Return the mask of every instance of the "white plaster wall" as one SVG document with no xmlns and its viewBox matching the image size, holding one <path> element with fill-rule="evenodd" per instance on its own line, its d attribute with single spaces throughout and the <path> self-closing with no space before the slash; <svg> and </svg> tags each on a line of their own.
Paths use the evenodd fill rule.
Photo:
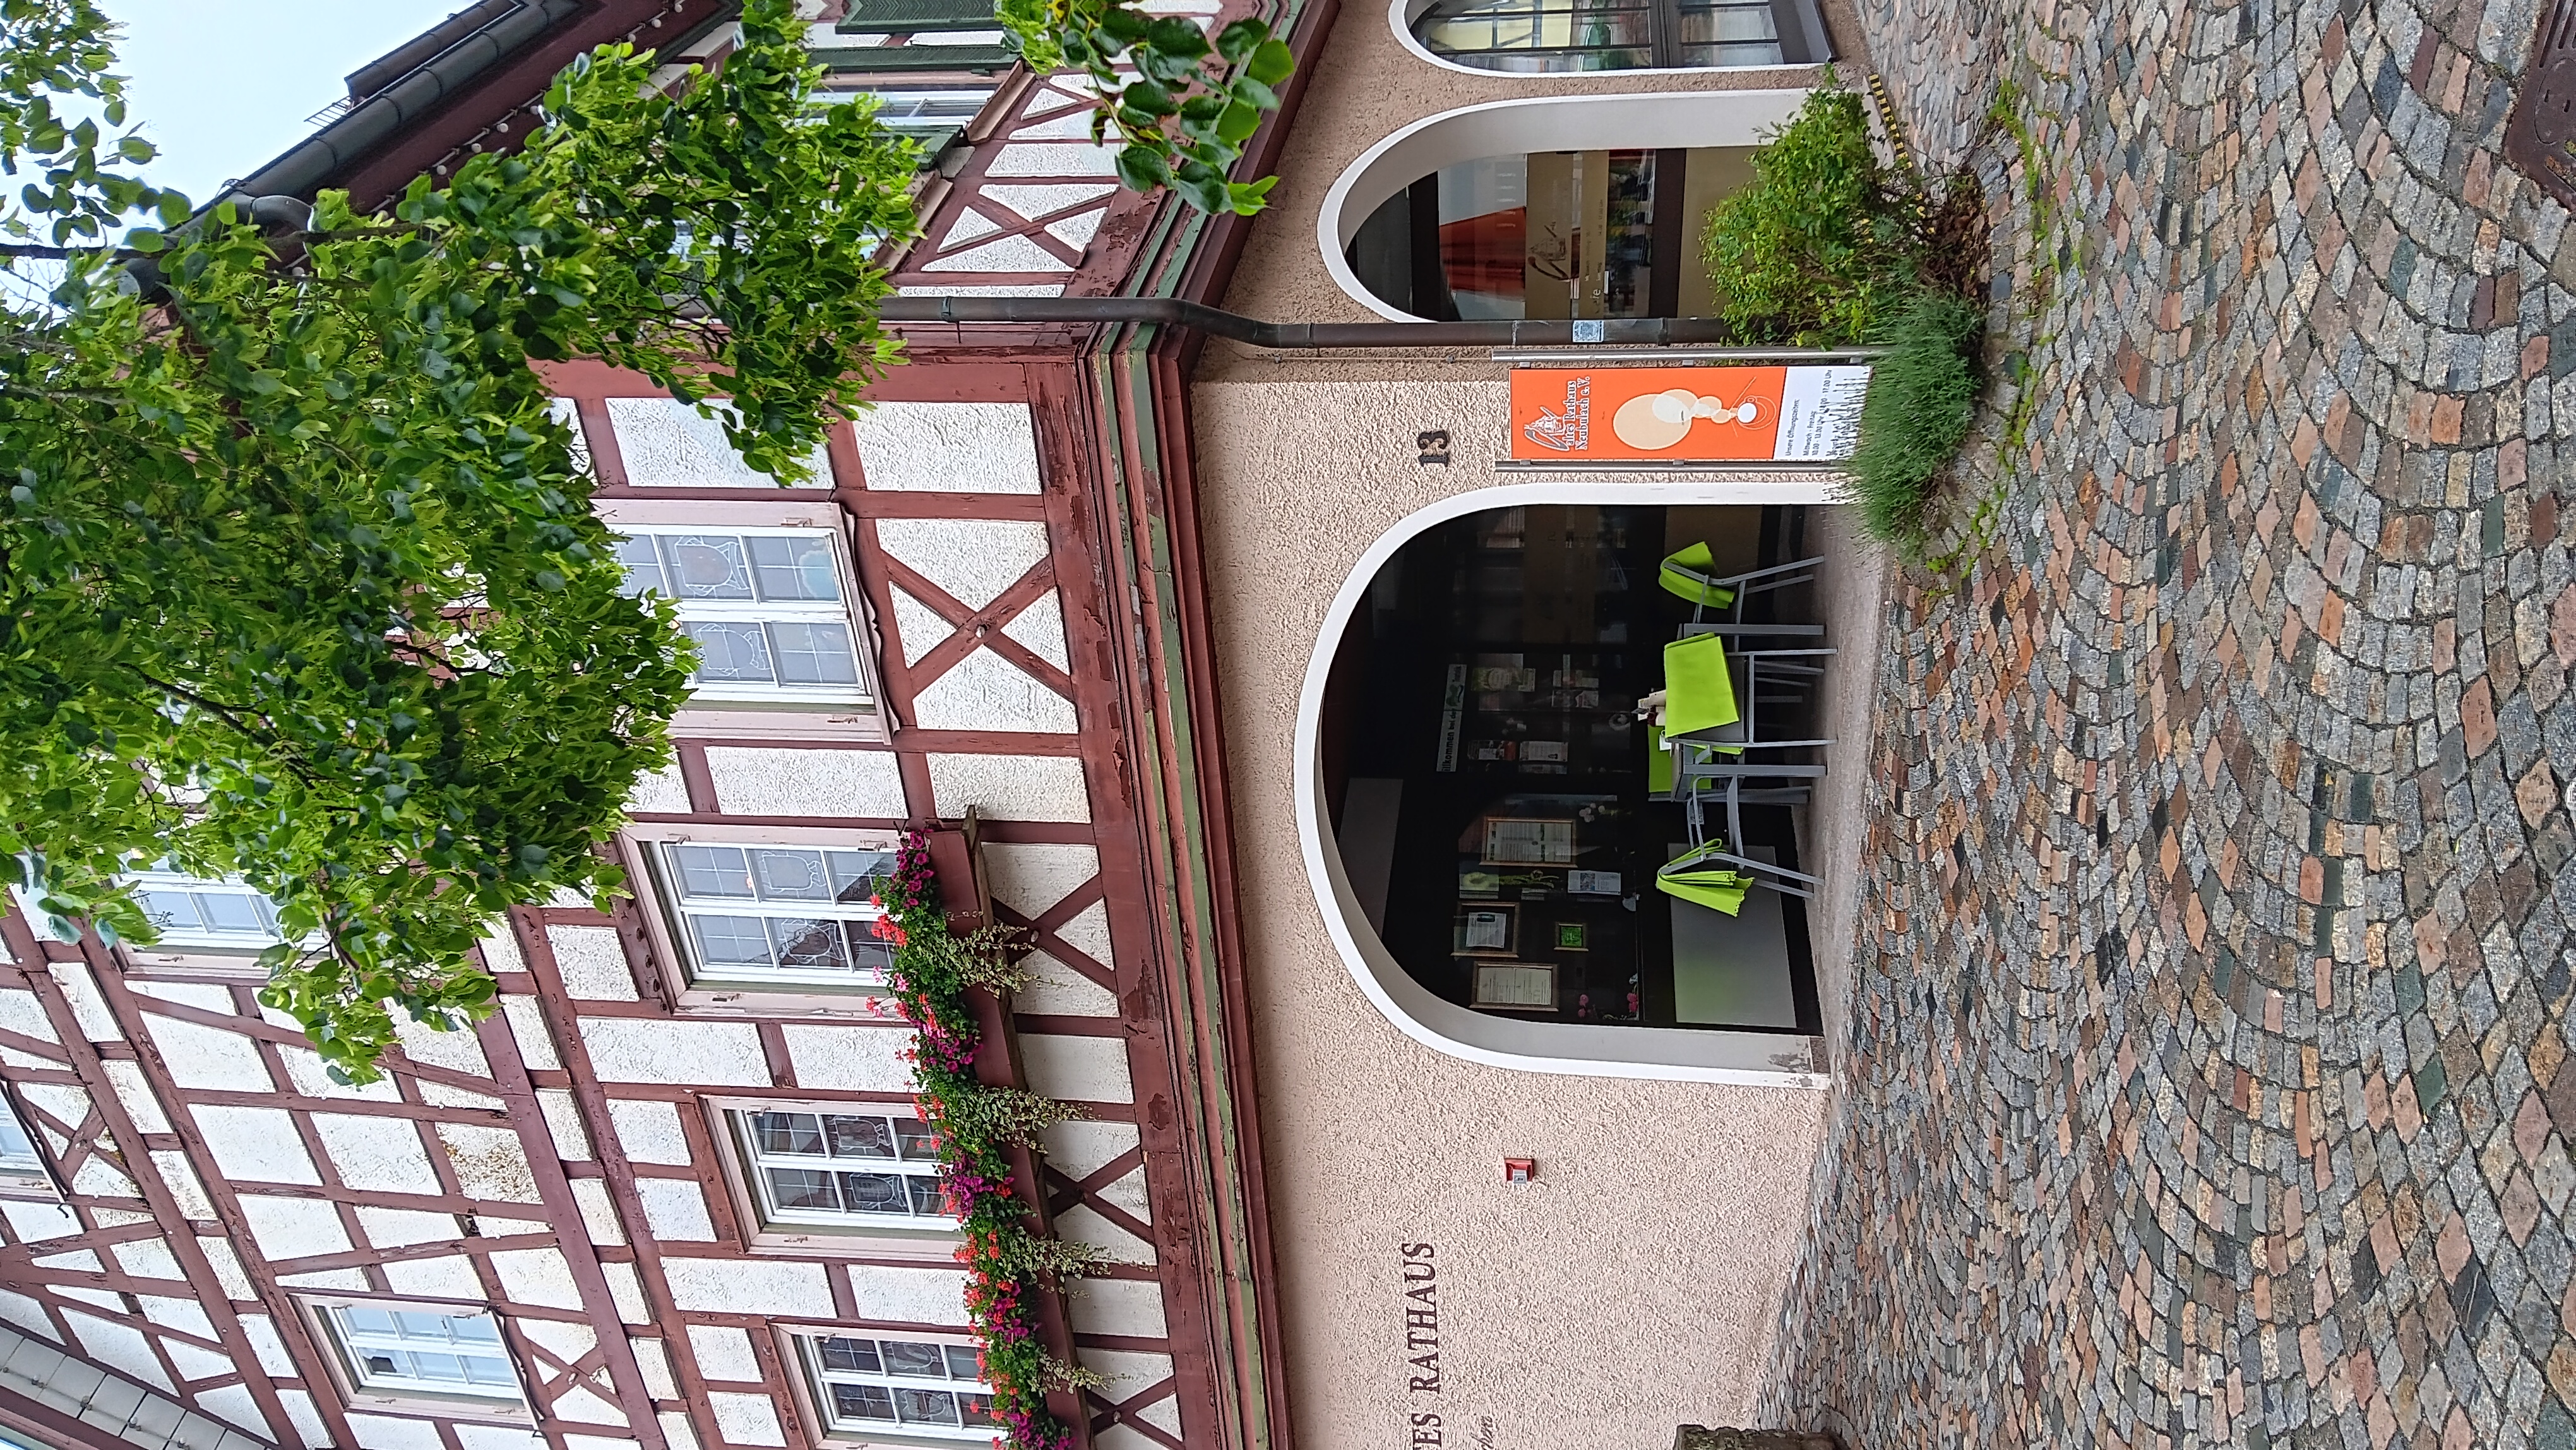
<svg viewBox="0 0 2576 1450">
<path fill-rule="evenodd" d="M 836 1318 L 822 1265 L 805 1262 L 757 1259 L 693 1259 L 668 1256 L 662 1266 L 675 1303 L 682 1311 L 727 1314 L 757 1314 L 826 1319 Z"/>
<path fill-rule="evenodd" d="M 911 1066 L 898 1055 L 910 1047 L 912 1038 L 908 1031 L 882 1027 L 847 1027 L 788 1024 L 781 1029 L 800 1086 L 820 1090 L 908 1092 L 912 1089 Z"/>
<path fill-rule="evenodd" d="M 778 480 L 746 467 L 724 438 L 720 423 L 699 415 L 692 406 L 663 398 L 610 398 L 605 403 L 631 485 L 700 488 L 777 488 Z M 802 487 L 829 487 L 831 475 L 824 448 L 818 447 L 809 457 L 814 473 Z"/>
<path fill-rule="evenodd" d="M 1131 1102 L 1133 1098 L 1124 1037 L 1096 1037 L 1024 1032 L 1020 1039 L 1021 1053 L 1030 1087 L 1041 1094 L 1065 1100 L 1099 1102 Z"/>
<path fill-rule="evenodd" d="M 908 815 L 895 756 L 886 750 L 708 747 L 706 756 L 720 811 L 733 815 L 899 818 Z"/>
<path fill-rule="evenodd" d="M 587 1017 L 580 1020 L 580 1032 L 601 1081 L 722 1086 L 769 1086 L 769 1073 L 759 1045 L 757 1025 L 746 1022 L 703 1022 Z"/>
<path fill-rule="evenodd" d="M 883 549 L 969 609 L 980 609 L 1047 558 L 1046 525 L 1032 521 L 977 519 L 879 519 L 875 529 Z"/>
<path fill-rule="evenodd" d="M 1408 1415 L 1436 1411 L 1453 1427 L 1493 1418 L 1498 1446 L 1659 1446 L 1679 1423 L 1740 1424 L 1750 1415 L 1782 1290 L 1800 1238 L 1826 1099 L 1812 1090 L 1536 1074 L 1470 1063 L 1409 1038 L 1364 996 L 1328 934 L 1301 855 L 1292 791 L 1297 700 L 1326 610 L 1363 550 L 1410 512 L 1446 496 L 1499 483 L 1507 412 L 1504 370 L 1488 361 L 1435 353 L 1280 359 L 1214 345 L 1193 390 L 1197 481 L 1230 789 L 1273 1239 L 1297 1441 L 1309 1450 L 1351 1450 L 1407 1442 Z M 1344 13 L 1320 63 L 1272 206 L 1249 245 L 1227 305 L 1264 317 L 1363 320 L 1369 315 L 1326 276 L 1313 230 L 1318 200 L 1352 157 L 1405 122 L 1452 105 L 1517 95 L 1674 88 L 1674 77 L 1520 80 L 1439 72 L 1404 54 L 1374 7 Z M 1410 1391 L 1399 1245 L 1421 1243 L 1437 1254 L 1441 1380 L 1438 1394 Z M 1450 430 L 1457 462 L 1445 469 L 1417 463 L 1416 432 Z M 1539 1181 L 1514 1188 L 1501 1183 L 1504 1156 L 1535 1157 Z M 1778 71 L 1682 79 L 1692 84 L 1783 84 Z"/>
<path fill-rule="evenodd" d="M 1081 759 L 1073 757 L 932 754 L 926 757 L 937 815 L 947 819 L 960 819 L 968 808 L 977 807 L 992 818 L 1027 821 L 1086 823 L 1092 818 Z"/>
<path fill-rule="evenodd" d="M 952 1270 L 860 1264 L 847 1268 L 859 1318 L 962 1326 L 969 1323 L 964 1301 L 966 1275 Z"/>
<path fill-rule="evenodd" d="M 913 704 L 914 726 L 935 730 L 982 730 L 1068 734 L 1079 728 L 1073 703 L 991 650 L 977 647 L 916 692 Z"/>
<path fill-rule="evenodd" d="M 858 415 L 853 424 L 865 485 L 873 490 L 1039 494 L 1040 478 L 1030 407 L 1021 403 L 941 403 L 882 402 Z"/>
</svg>

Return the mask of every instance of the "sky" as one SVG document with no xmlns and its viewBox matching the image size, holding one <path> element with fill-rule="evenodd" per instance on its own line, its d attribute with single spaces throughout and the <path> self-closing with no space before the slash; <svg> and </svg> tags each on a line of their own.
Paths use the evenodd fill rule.
<svg viewBox="0 0 2576 1450">
<path fill-rule="evenodd" d="M 345 75 L 434 25 L 468 0 L 101 0 L 101 7 L 126 29 L 117 46 L 120 72 L 129 78 L 129 113 L 162 154 L 141 170 L 144 179 L 206 203 L 228 181 L 246 175 L 314 131 L 309 116 L 346 95 Z"/>
</svg>

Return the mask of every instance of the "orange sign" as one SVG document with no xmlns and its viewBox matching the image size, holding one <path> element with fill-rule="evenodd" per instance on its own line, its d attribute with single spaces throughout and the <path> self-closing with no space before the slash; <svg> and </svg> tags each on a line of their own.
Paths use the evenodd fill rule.
<svg viewBox="0 0 2576 1450">
<path fill-rule="evenodd" d="M 1835 461 L 1850 457 L 1870 370 L 1865 366 L 1610 367 L 1589 369 L 1514 369 L 1511 378 L 1511 458 L 1527 461 L 1720 462 Z"/>
</svg>

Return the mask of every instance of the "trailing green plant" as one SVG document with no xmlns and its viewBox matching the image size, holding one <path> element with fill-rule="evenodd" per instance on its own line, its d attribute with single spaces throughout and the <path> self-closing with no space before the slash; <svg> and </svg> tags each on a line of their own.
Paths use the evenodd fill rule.
<svg viewBox="0 0 2576 1450">
<path fill-rule="evenodd" d="M 1098 1374 L 1049 1354 L 1039 1335 L 1039 1303 L 1045 1292 L 1098 1267 L 1098 1250 L 1036 1233 L 1027 1202 L 1014 1189 L 1011 1147 L 1032 1148 L 1045 1127 L 1079 1116 L 1078 1109 L 1024 1089 L 982 1083 L 974 1068 L 981 1039 L 967 993 L 1024 982 L 1027 973 L 1007 961 L 1013 933 L 990 927 L 962 937 L 950 932 L 925 836 L 916 832 L 905 837 L 890 875 L 879 880 L 874 900 L 885 912 L 875 931 L 894 947 L 886 1004 L 914 1028 L 915 1042 L 905 1053 L 913 1068 L 916 1107 L 937 1145 L 946 1207 L 961 1223 L 958 1259 L 968 1267 L 967 1308 L 981 1351 L 982 1373 L 1011 1450 L 1066 1450 L 1072 1433 L 1044 1404 L 1048 1390 L 1101 1385 Z"/>
<path fill-rule="evenodd" d="M 1808 346 L 1844 346 L 1861 342 L 1878 312 L 1909 286 L 1913 269 L 1903 180 L 1879 161 L 1871 145 L 1862 98 L 1829 84 L 1811 92 L 1795 116 L 1755 151 L 1754 181 L 1722 198 L 1709 212 L 1702 248 L 1720 302 L 1720 313 L 1744 338 Z"/>
<path fill-rule="evenodd" d="M 1117 0 L 998 0 L 996 15 L 1031 68 L 1042 74 L 1070 66 L 1087 76 L 1095 94 L 1093 137 L 1120 145 L 1116 169 L 1123 184 L 1143 192 L 1166 186 L 1202 212 L 1251 214 L 1262 210 L 1276 177 L 1234 182 L 1230 174 L 1265 113 L 1281 104 L 1277 89 L 1293 71 L 1293 53 L 1263 22 L 1247 18 L 1230 22 L 1212 38 L 1188 16 L 1154 14 Z"/>
<path fill-rule="evenodd" d="M 1970 355 L 1984 324 L 1983 310 L 1954 294 L 1919 290 L 1908 297 L 1872 331 L 1870 340 L 1887 349 L 1876 358 L 1859 423 L 1859 442 L 1847 469 L 1869 534 L 1919 557 L 1924 539 L 1924 514 L 1929 488 L 1966 438 L 1981 385 Z"/>
</svg>

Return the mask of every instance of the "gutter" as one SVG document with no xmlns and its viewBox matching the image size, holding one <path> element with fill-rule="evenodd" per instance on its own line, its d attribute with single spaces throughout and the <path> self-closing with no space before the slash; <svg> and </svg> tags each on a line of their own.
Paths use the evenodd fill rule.
<svg viewBox="0 0 2576 1450">
<path fill-rule="evenodd" d="M 596 0 L 484 0 L 353 75 L 352 92 L 362 83 L 384 83 L 395 65 L 442 41 L 449 41 L 334 121 L 238 183 L 227 194 L 253 196 L 290 195 L 308 199 L 381 144 L 466 89 L 505 60 L 596 5 Z"/>
<path fill-rule="evenodd" d="M 886 298 L 880 305 L 880 322 L 894 324 L 1008 325 L 1012 324 L 1163 325 L 1277 350 L 1443 347 L 1558 349 L 1591 345 L 1682 346 L 1744 354 L 1745 359 L 1817 356 L 1802 350 L 1730 348 L 1739 336 L 1721 320 L 1676 318 L 1542 319 L 1443 322 L 1289 323 L 1257 319 L 1196 302 L 1170 297 L 1046 298 L 915 296 Z"/>
</svg>

